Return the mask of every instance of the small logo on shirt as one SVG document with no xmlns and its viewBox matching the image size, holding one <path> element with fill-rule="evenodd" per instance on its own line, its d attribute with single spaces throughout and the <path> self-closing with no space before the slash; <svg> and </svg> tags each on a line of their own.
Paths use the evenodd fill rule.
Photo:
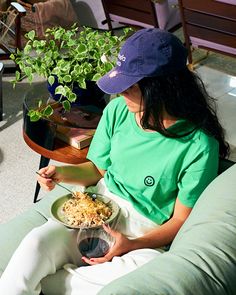
<svg viewBox="0 0 236 295">
<path fill-rule="evenodd" d="M 155 181 L 153 177 L 151 176 L 146 176 L 144 180 L 144 184 L 147 186 L 153 186 L 155 183 Z"/>
</svg>

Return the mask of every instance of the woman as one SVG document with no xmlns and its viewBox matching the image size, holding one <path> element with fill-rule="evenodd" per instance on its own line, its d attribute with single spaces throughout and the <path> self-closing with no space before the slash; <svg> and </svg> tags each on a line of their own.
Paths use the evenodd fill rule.
<svg viewBox="0 0 236 295">
<path fill-rule="evenodd" d="M 47 167 L 40 170 L 39 183 L 45 190 L 52 190 L 55 185 L 53 181 L 79 184 L 86 187 L 96 185 L 95 190 L 115 200 L 121 208 L 116 227 L 112 229 L 104 224 L 104 231 L 114 239 L 114 244 L 104 256 L 98 258 L 82 256 L 77 247 L 77 232 L 67 228 L 51 220 L 28 234 L 14 254 L 0 281 L 0 291 L 7 291 L 7 295 L 24 294 L 40 294 L 41 287 L 45 295 L 59 294 L 97 294 L 104 285 L 144 264 L 162 253 L 171 242 L 189 215 L 195 203 L 203 190 L 217 175 L 219 156 L 226 157 L 228 153 L 228 146 L 224 139 L 222 128 L 212 107 L 212 99 L 208 96 L 202 83 L 186 66 L 187 52 L 177 37 L 167 32 L 156 29 L 144 29 L 137 32 L 128 39 L 123 46 L 118 57 L 117 66 L 98 81 L 98 85 L 106 94 L 121 93 L 121 96 L 112 100 L 105 109 L 88 153 L 89 162 L 77 166 Z M 82 266 L 82 261 L 91 266 Z M 13 277 L 18 279 L 12 282 Z"/>
</svg>

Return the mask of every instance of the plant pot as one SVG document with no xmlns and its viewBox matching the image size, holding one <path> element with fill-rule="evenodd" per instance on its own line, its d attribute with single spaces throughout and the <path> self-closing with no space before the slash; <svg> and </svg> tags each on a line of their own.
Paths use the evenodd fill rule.
<svg viewBox="0 0 236 295">
<path fill-rule="evenodd" d="M 76 95 L 77 97 L 76 101 L 72 103 L 72 105 L 83 106 L 91 105 L 96 107 L 102 110 L 106 107 L 106 102 L 104 98 L 104 92 L 98 87 L 94 81 L 86 81 L 86 84 L 87 88 L 83 89 L 75 82 L 73 87 L 73 91 Z M 60 85 L 61 85 L 58 81 L 57 77 L 55 77 L 55 82 L 51 85 L 47 82 L 47 87 L 50 94 L 53 99 L 57 101 L 60 99 L 61 95 L 59 94 L 55 94 L 55 89 Z M 63 97 L 62 96 L 62 100 L 67 98 Z"/>
</svg>

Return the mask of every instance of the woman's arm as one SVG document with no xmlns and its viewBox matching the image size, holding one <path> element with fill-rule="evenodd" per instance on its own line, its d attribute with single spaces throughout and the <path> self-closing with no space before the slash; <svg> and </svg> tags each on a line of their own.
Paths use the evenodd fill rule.
<svg viewBox="0 0 236 295">
<path fill-rule="evenodd" d="M 53 183 L 52 179 L 57 182 L 64 182 L 74 184 L 80 184 L 85 186 L 94 185 L 104 176 L 105 170 L 101 170 L 96 167 L 92 162 L 86 162 L 81 164 L 72 166 L 73 165 L 63 166 L 48 166 L 39 170 L 39 175 L 37 179 L 42 188 L 49 191 L 55 187 L 55 183 Z"/>
<path fill-rule="evenodd" d="M 177 199 L 175 205 L 173 216 L 165 223 L 159 227 L 156 228 L 139 238 L 132 240 L 133 245 L 133 249 L 131 250 L 142 248 L 158 248 L 164 246 L 165 246 L 171 243 L 179 230 L 189 215 L 192 209 L 192 208 L 187 207 L 180 202 L 177 197 Z"/>
<path fill-rule="evenodd" d="M 192 209 L 185 206 L 182 203 L 181 204 L 177 197 L 173 215 L 170 220 L 165 223 L 157 228 L 150 231 L 146 234 L 141 237 L 131 240 L 126 237 L 122 234 L 118 232 L 113 230 L 105 225 L 104 230 L 108 232 L 111 236 L 115 238 L 115 244 L 110 250 L 104 257 L 97 258 L 93 258 L 89 259 L 83 256 L 83 260 L 90 265 L 100 263 L 111 260 L 115 256 L 119 256 L 133 250 L 145 248 L 159 248 L 167 245 L 171 243 L 179 230 L 189 215 Z"/>
</svg>

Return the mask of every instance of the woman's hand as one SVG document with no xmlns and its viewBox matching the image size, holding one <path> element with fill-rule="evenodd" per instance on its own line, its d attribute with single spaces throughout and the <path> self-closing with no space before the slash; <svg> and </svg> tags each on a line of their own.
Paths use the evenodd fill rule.
<svg viewBox="0 0 236 295">
<path fill-rule="evenodd" d="M 37 172 L 41 175 L 38 175 L 37 180 L 40 185 L 43 189 L 47 191 L 51 191 L 55 187 L 55 182 L 61 182 L 63 178 L 62 172 L 61 174 L 60 171 L 60 167 L 52 166 L 48 166 L 46 167 L 41 169 Z M 53 181 L 51 180 L 53 179 Z"/>
<path fill-rule="evenodd" d="M 54 181 L 58 183 L 63 181 L 63 182 L 77 185 L 81 185 L 86 186 L 95 185 L 104 175 L 106 171 L 100 169 L 95 166 L 92 162 L 89 161 L 87 162 L 76 165 L 52 166 L 48 166 L 39 170 L 38 172 L 40 175 L 37 179 L 41 187 L 47 191 L 51 191 L 55 186 Z"/>
<path fill-rule="evenodd" d="M 97 258 L 90 258 L 90 259 L 84 256 L 83 255 L 82 260 L 88 264 L 93 265 L 106 262 L 111 260 L 114 256 L 119 256 L 133 250 L 132 248 L 133 242 L 124 236 L 124 235 L 119 232 L 112 229 L 107 225 L 103 225 L 103 229 L 116 240 L 114 245 L 108 252 L 105 256 Z"/>
<path fill-rule="evenodd" d="M 187 207 L 180 202 L 178 198 L 177 198 L 173 215 L 167 222 L 158 227 L 151 230 L 142 236 L 134 239 L 130 240 L 120 233 L 111 229 L 109 226 L 104 225 L 103 227 L 106 232 L 112 236 L 115 240 L 115 244 L 104 257 L 94 258 L 90 258 L 82 257 L 83 261 L 91 265 L 105 262 L 111 260 L 115 256 L 119 256 L 128 252 L 138 249 L 151 248 L 153 249 L 162 247 L 170 244 L 173 240 L 179 230 L 191 212 L 192 208 Z"/>
</svg>

